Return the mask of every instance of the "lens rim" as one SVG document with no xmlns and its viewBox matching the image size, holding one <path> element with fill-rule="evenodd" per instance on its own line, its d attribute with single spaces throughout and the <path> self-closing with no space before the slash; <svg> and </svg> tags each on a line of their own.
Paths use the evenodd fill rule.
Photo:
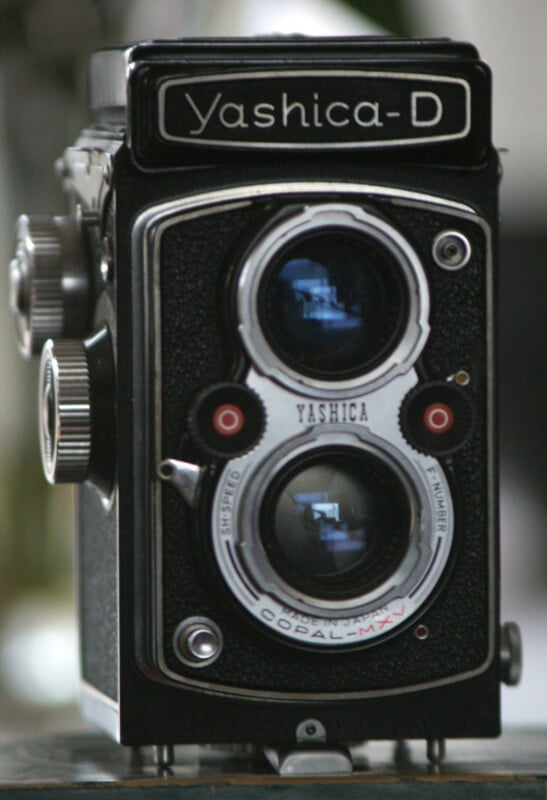
<svg viewBox="0 0 547 800">
<path fill-rule="evenodd" d="M 356 205 L 345 203 L 321 203 L 305 208 L 287 218 L 286 216 L 255 241 L 239 273 L 236 301 L 239 333 L 245 349 L 254 365 L 264 374 L 293 391 L 316 397 L 345 397 L 364 390 L 370 391 L 376 389 L 409 370 L 420 355 L 429 334 L 429 291 L 427 279 L 418 255 L 406 239 L 388 222 Z M 400 270 L 407 297 L 407 319 L 394 347 L 389 349 L 384 359 L 373 365 L 371 369 L 335 380 L 318 377 L 299 371 L 280 357 L 269 342 L 261 322 L 261 289 L 263 280 L 283 252 L 304 237 L 330 228 L 353 235 L 365 235 L 390 253 Z"/>
<path fill-rule="evenodd" d="M 258 292 L 257 305 L 260 327 L 273 352 L 275 352 L 281 361 L 298 374 L 325 381 L 331 384 L 367 374 L 387 359 L 396 348 L 405 333 L 408 317 L 408 284 L 404 280 L 399 265 L 392 252 L 380 246 L 378 240 L 369 236 L 365 240 L 362 232 L 358 234 L 346 227 L 323 228 L 304 233 L 289 242 L 277 252 L 276 256 L 264 271 Z M 337 368 L 332 365 L 328 370 L 320 366 L 322 357 L 320 352 L 309 357 L 309 363 L 289 352 L 275 332 L 267 297 L 275 274 L 289 261 L 291 252 L 310 241 L 312 248 L 314 240 L 320 237 L 329 238 L 329 236 L 345 239 L 356 249 L 364 240 L 384 261 L 380 268 L 386 270 L 385 280 L 395 291 L 388 292 L 391 300 L 395 297 L 398 308 L 397 317 L 392 323 L 391 327 L 367 353 L 363 355 L 363 347 L 360 348 L 360 357 L 354 359 L 354 363 Z M 328 359 L 334 360 L 331 354 Z"/>
<path fill-rule="evenodd" d="M 408 581 L 409 577 L 420 558 L 419 550 L 423 533 L 428 526 L 428 501 L 416 481 L 410 478 L 413 472 L 411 464 L 386 442 L 376 440 L 371 436 L 366 438 L 349 433 L 345 425 L 327 425 L 322 431 L 296 438 L 280 451 L 272 453 L 257 469 L 246 492 L 240 511 L 236 549 L 242 564 L 258 586 L 265 586 L 288 604 L 295 604 L 308 613 L 313 609 L 334 618 L 343 616 L 351 609 L 361 609 L 392 593 L 393 586 L 398 592 Z M 305 592 L 291 585 L 276 571 L 262 545 L 260 534 L 260 515 L 265 496 L 271 484 L 279 475 L 283 475 L 290 464 L 320 450 L 334 449 L 344 446 L 375 456 L 388 465 L 399 479 L 407 493 L 411 514 L 411 531 L 407 550 L 397 569 L 379 585 L 364 594 L 345 598 L 322 598 Z"/>
<path fill-rule="evenodd" d="M 274 569 L 281 578 L 297 590 L 318 598 L 327 600 L 348 599 L 366 594 L 387 581 L 391 575 L 395 574 L 405 557 L 415 524 L 415 510 L 410 502 L 408 482 L 402 483 L 400 476 L 386 460 L 377 456 L 372 450 L 359 449 L 345 445 L 320 447 L 295 458 L 285 466 L 283 471 L 275 474 L 263 497 L 259 513 L 260 543 Z M 373 545 L 372 563 L 368 557 L 361 566 L 357 565 L 339 575 L 315 578 L 304 573 L 289 561 L 277 539 L 274 528 L 274 518 L 277 503 L 285 487 L 295 478 L 311 467 L 339 460 L 343 463 L 343 458 L 348 463 L 359 461 L 364 472 L 371 467 L 389 474 L 389 478 L 407 504 L 404 512 L 406 529 L 402 541 L 393 542 L 391 549 L 395 551 L 395 559 Z M 370 575 L 374 570 L 377 574 L 376 579 Z"/>
</svg>

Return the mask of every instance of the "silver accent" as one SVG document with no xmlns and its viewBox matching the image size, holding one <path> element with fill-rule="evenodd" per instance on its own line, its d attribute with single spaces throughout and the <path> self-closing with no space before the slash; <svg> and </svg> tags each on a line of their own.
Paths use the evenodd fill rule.
<svg viewBox="0 0 547 800">
<path fill-rule="evenodd" d="M 501 680 L 508 686 L 516 686 L 520 683 L 522 672 L 522 640 L 519 625 L 514 622 L 509 622 L 502 625 L 500 631 L 500 654 Z"/>
<path fill-rule="evenodd" d="M 461 232 L 452 230 L 440 232 L 435 238 L 432 247 L 432 255 L 437 265 L 442 268 L 449 271 L 456 271 L 466 266 L 471 257 L 472 251 L 469 240 Z"/>
<path fill-rule="evenodd" d="M 115 132 L 101 135 L 98 130 L 82 133 L 75 146 L 66 149 L 62 157 L 57 161 L 56 168 L 66 194 L 75 198 L 80 206 L 80 219 L 87 224 L 88 219 L 91 223 L 87 230 L 94 247 L 99 247 L 101 232 L 96 223 L 101 220 L 99 210 L 103 208 L 108 191 L 113 168 L 113 158 L 123 143 L 123 138 Z"/>
<path fill-rule="evenodd" d="M 152 455 L 161 451 L 161 340 L 160 251 L 162 234 L 170 227 L 185 220 L 213 213 L 221 207 L 241 205 L 266 197 L 330 194 L 354 194 L 356 203 L 379 198 L 396 206 L 456 215 L 478 227 L 485 237 L 485 256 L 487 316 L 491 320 L 493 308 L 492 235 L 490 226 L 471 206 L 441 197 L 409 190 L 370 184 L 333 181 L 297 181 L 278 183 L 265 183 L 213 191 L 169 201 L 146 210 L 136 219 L 132 233 L 133 260 L 137 274 L 143 275 L 145 304 L 142 310 L 145 325 L 134 329 L 134 334 L 141 347 L 139 352 L 145 352 L 144 375 L 149 375 L 151 369 L 155 370 L 155 394 L 145 395 L 142 400 L 151 407 L 155 422 L 155 436 L 151 443 Z M 163 634 L 161 485 L 152 486 L 149 524 L 155 533 L 154 606 L 153 612 L 155 660 L 162 673 L 176 683 L 184 684 L 227 697 L 238 696 L 264 698 L 275 697 L 278 693 L 239 689 L 233 686 L 221 686 L 181 675 L 169 669 L 163 655 Z M 344 698 L 382 697 L 418 691 L 436 686 L 448 685 L 482 674 L 494 659 L 495 601 L 494 581 L 489 581 L 489 645 L 484 661 L 476 668 L 421 684 L 387 689 L 345 693 Z M 494 453 L 490 446 L 488 493 L 489 519 L 488 537 L 489 569 L 494 570 L 497 496 Z M 492 443 L 494 435 L 494 390 L 491 376 L 488 382 L 488 441 Z M 492 329 L 487 329 L 488 376 L 492 374 L 494 344 Z M 310 699 L 306 693 L 279 693 L 280 699 L 297 701 Z M 323 693 L 320 698 L 340 700 L 340 693 Z M 146 352 L 145 342 L 155 342 L 151 352 Z M 135 492 L 144 491 L 143 485 L 135 485 Z M 153 281 L 148 286 L 148 276 L 154 275 Z M 146 392 L 152 384 L 145 383 Z"/>
<path fill-rule="evenodd" d="M 119 705 L 117 701 L 112 699 L 89 683 L 82 677 L 80 681 L 80 695 L 79 700 L 80 708 L 84 717 L 91 723 L 104 730 L 114 739 L 120 741 L 119 718 Z"/>
<path fill-rule="evenodd" d="M 89 366 L 83 342 L 75 340 L 48 340 L 44 345 L 40 366 L 39 393 L 39 426 L 40 446 L 44 473 L 49 483 L 82 482 L 87 478 L 91 452 L 91 406 Z"/>
<path fill-rule="evenodd" d="M 264 747 L 264 753 L 271 765 L 283 777 L 293 776 L 297 777 L 312 776 L 343 775 L 353 774 L 353 763 L 350 751 L 342 746 L 326 746 L 309 748 L 302 747 L 287 751 L 277 747 Z"/>
<path fill-rule="evenodd" d="M 169 772 L 175 760 L 175 755 L 174 746 L 170 744 L 153 745 L 153 756 L 154 762 L 159 771 L 162 772 L 166 771 Z"/>
<path fill-rule="evenodd" d="M 196 616 L 185 619 L 177 626 L 173 638 L 173 644 L 177 657 L 185 664 L 197 668 L 208 666 L 214 662 L 220 656 L 223 646 L 223 638 L 221 630 L 215 622 L 205 617 Z"/>
<path fill-rule="evenodd" d="M 89 67 L 89 104 L 91 109 L 110 111 L 114 110 L 125 111 L 127 107 L 127 85 L 133 48 L 129 47 L 100 50 L 92 54 Z"/>
<path fill-rule="evenodd" d="M 296 733 L 296 739 L 299 744 L 304 744 L 312 742 L 326 742 L 327 738 L 326 729 L 320 721 L 316 719 L 306 719 L 297 726 Z"/>
<path fill-rule="evenodd" d="M 445 759 L 446 751 L 446 744 L 445 739 L 441 738 L 427 739 L 427 757 L 432 767 L 436 768 L 440 766 Z"/>
<path fill-rule="evenodd" d="M 161 480 L 172 484 L 179 492 L 190 507 L 194 506 L 199 485 L 205 469 L 194 464 L 173 459 L 165 459 L 158 464 L 157 473 Z"/>
<path fill-rule="evenodd" d="M 299 393 L 322 398 L 352 396 L 361 391 L 376 389 L 409 370 L 420 355 L 429 334 L 429 293 L 427 279 L 417 255 L 410 245 L 395 228 L 376 216 L 355 205 L 336 203 L 329 203 L 309 207 L 268 231 L 267 235 L 256 244 L 244 265 L 239 280 L 237 303 L 239 319 L 239 332 L 251 360 L 261 372 L 281 384 Z M 407 285 L 409 298 L 408 318 L 405 332 L 393 351 L 380 365 L 359 377 L 336 382 L 313 379 L 303 375 L 283 362 L 272 349 L 260 326 L 258 308 L 258 295 L 263 276 L 278 252 L 294 239 L 302 235 L 329 227 L 337 227 L 369 236 L 386 248 L 397 261 Z"/>
<path fill-rule="evenodd" d="M 166 80 L 161 86 L 158 94 L 159 114 L 158 126 L 160 134 L 166 141 L 205 144 L 212 146 L 233 147 L 242 147 L 258 149 L 297 150 L 340 150 L 374 148 L 444 142 L 462 139 L 466 137 L 471 129 L 471 88 L 467 80 L 459 78 L 429 74 L 352 70 L 300 70 L 270 71 L 223 73 Z M 356 140 L 337 143 L 297 142 L 282 142 L 270 141 L 263 143 L 244 140 L 236 141 L 221 139 L 209 139 L 205 137 L 172 136 L 167 132 L 165 124 L 165 93 L 171 86 L 211 82 L 217 86 L 223 82 L 230 81 L 236 82 L 244 80 L 270 80 L 277 77 L 315 78 L 319 81 L 325 77 L 334 77 L 342 80 L 353 77 L 365 79 L 414 80 L 459 85 L 463 87 L 465 94 L 465 123 L 462 129 L 456 133 L 388 139 L 371 141 Z"/>
<path fill-rule="evenodd" d="M 364 749 L 364 743 L 327 745 L 327 732 L 322 723 L 316 719 L 306 719 L 297 726 L 296 735 L 297 747 L 293 749 L 287 749 L 268 746 L 264 748 L 264 752 L 272 767 L 283 776 L 330 775 L 347 775 L 358 769 L 365 769 L 369 766 Z"/>
<path fill-rule="evenodd" d="M 73 217 L 30 217 L 23 215 L 17 220 L 16 231 L 15 255 L 10 264 L 10 307 L 15 316 L 18 343 L 22 355 L 27 358 L 40 352 L 45 341 L 49 338 L 58 338 L 86 333 L 84 327 L 87 311 L 89 280 L 82 248 L 81 234 Z"/>
</svg>

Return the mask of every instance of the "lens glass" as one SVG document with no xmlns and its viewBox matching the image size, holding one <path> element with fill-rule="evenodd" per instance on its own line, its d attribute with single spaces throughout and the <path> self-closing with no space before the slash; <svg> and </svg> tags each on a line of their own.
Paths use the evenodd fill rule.
<svg viewBox="0 0 547 800">
<path fill-rule="evenodd" d="M 412 525 L 412 512 L 409 497 L 401 479 L 389 465 L 373 453 L 342 446 L 336 449 L 321 449 L 303 458 L 297 459 L 270 486 L 261 508 L 261 536 L 264 549 L 273 567 L 291 586 L 310 595 L 329 599 L 345 599 L 365 594 L 381 584 L 396 571 L 408 548 Z"/>
<path fill-rule="evenodd" d="M 291 243 L 277 255 L 266 272 L 260 288 L 258 302 L 261 327 L 271 347 L 281 360 L 300 373 L 324 380 L 347 380 L 371 370 L 388 357 L 401 339 L 407 320 L 408 292 L 399 263 L 391 251 L 371 236 L 343 228 L 323 228 Z"/>
</svg>

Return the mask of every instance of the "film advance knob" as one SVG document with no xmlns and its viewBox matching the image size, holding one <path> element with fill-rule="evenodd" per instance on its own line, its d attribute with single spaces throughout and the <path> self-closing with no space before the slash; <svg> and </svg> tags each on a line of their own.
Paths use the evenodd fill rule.
<svg viewBox="0 0 547 800">
<path fill-rule="evenodd" d="M 15 317 L 18 343 L 21 353 L 27 358 L 40 352 L 45 341 L 50 338 L 84 335 L 87 318 L 87 304 L 89 280 L 81 237 L 76 221 L 71 217 L 30 217 L 23 215 L 17 220 L 14 255 L 10 263 L 10 307 Z"/>
<path fill-rule="evenodd" d="M 45 475 L 49 483 L 83 482 L 88 474 L 91 451 L 91 415 L 90 374 L 87 356 L 83 343 L 77 340 L 48 340 L 44 345 L 40 367 L 39 394 L 39 431 L 42 462 Z"/>
</svg>

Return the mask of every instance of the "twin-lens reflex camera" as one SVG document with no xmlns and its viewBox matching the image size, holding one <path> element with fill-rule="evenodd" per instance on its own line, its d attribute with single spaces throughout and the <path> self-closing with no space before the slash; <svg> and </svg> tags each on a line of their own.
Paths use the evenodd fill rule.
<svg viewBox="0 0 547 800">
<path fill-rule="evenodd" d="M 48 481 L 77 483 L 77 552 L 83 713 L 125 745 L 154 745 L 161 766 L 171 763 L 174 745 L 186 743 L 250 743 L 264 747 L 281 773 L 351 770 L 353 742 L 424 738 L 431 760 L 441 759 L 446 737 L 496 737 L 500 728 L 500 682 L 515 684 L 521 670 L 518 626 L 499 624 L 495 326 L 498 155 L 491 142 L 491 76 L 472 45 L 441 39 L 274 37 L 161 41 L 96 52 L 91 63 L 90 98 L 93 121 L 56 165 L 71 207 L 67 216 L 19 218 L 11 273 L 11 301 L 23 355 L 40 354 L 39 419 L 42 460 Z"/>
</svg>

